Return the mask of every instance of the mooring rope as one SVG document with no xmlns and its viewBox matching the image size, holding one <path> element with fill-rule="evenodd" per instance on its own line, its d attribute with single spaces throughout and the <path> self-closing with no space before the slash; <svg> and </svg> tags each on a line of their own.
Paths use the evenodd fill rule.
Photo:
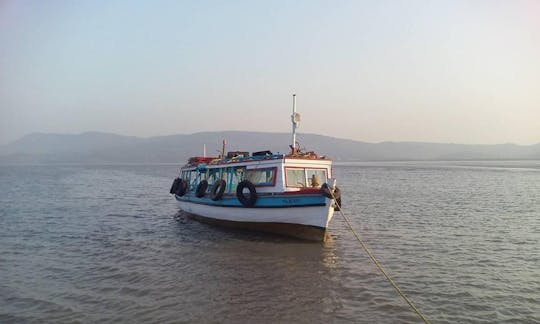
<svg viewBox="0 0 540 324">
<path fill-rule="evenodd" d="M 337 202 L 332 190 L 329 190 L 330 193 L 334 202 L 337 206 L 340 213 L 346 222 L 348 226 L 369 257 L 397 292 L 407 303 L 413 310 L 424 322 L 424 323 L 431 324 L 430 322 L 413 303 L 403 292 L 398 285 L 387 273 L 364 242 L 362 240 L 359 235 L 354 229 L 348 218 L 344 214 L 341 207 Z"/>
</svg>

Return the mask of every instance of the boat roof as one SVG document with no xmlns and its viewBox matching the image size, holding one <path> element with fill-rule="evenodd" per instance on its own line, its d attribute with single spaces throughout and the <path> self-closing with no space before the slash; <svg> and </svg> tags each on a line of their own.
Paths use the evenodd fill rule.
<svg viewBox="0 0 540 324">
<path fill-rule="evenodd" d="M 251 162 L 256 162 L 272 160 L 282 160 L 286 159 L 303 160 L 309 160 L 332 161 L 325 156 L 319 156 L 313 152 L 297 152 L 294 154 L 273 154 L 269 151 L 262 151 L 251 154 L 244 152 L 242 152 L 247 154 L 236 156 L 229 154 L 225 157 L 203 157 L 197 156 L 189 158 L 187 163 L 184 167 L 186 168 L 191 167 L 195 167 L 201 164 L 204 164 L 208 166 L 226 165 L 234 163 Z"/>
</svg>

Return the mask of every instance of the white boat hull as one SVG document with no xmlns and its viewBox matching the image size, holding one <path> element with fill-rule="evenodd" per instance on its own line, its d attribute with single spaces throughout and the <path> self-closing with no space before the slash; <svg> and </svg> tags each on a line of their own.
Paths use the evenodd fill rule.
<svg viewBox="0 0 540 324">
<path fill-rule="evenodd" d="M 259 208 L 229 207 L 215 206 L 187 201 L 178 201 L 179 207 L 184 211 L 190 214 L 195 218 L 205 222 L 232 227 L 243 228 L 286 235 L 311 240 L 326 240 L 326 229 L 333 215 L 334 211 L 332 200 L 326 198 L 326 206 L 320 206 L 291 207 L 277 208 Z"/>
</svg>

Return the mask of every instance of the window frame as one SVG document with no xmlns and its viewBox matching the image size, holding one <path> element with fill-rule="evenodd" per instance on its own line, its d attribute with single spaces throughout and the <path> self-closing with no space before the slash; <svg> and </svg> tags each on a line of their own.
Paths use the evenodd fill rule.
<svg viewBox="0 0 540 324">
<path fill-rule="evenodd" d="M 284 168 L 285 182 L 285 186 L 291 188 L 307 188 L 307 183 L 305 167 L 286 167 Z M 296 185 L 289 185 L 288 181 L 287 172 L 289 170 L 302 170 L 304 174 L 304 178 L 305 184 L 304 186 Z"/>
<path fill-rule="evenodd" d="M 325 172 L 326 174 L 326 179 L 321 179 L 321 181 L 328 182 L 329 172 L 327 168 L 307 167 L 285 167 L 284 170 L 285 186 L 289 188 L 299 188 L 303 189 L 308 188 L 315 188 L 310 186 L 309 185 L 309 180 L 307 174 L 307 170 L 321 170 Z M 303 170 L 304 172 L 304 176 L 305 186 L 293 185 L 289 185 L 288 182 L 287 174 L 287 170 Z"/>
<path fill-rule="evenodd" d="M 328 174 L 329 173 L 327 168 L 319 168 L 308 167 L 304 168 L 305 172 L 306 182 L 306 188 L 320 188 L 322 185 L 323 184 L 327 182 L 329 177 Z M 308 170 L 312 170 L 323 171 L 325 174 L 326 178 L 324 179 L 320 179 L 321 183 L 322 182 L 318 187 L 314 187 L 311 185 L 309 185 L 310 177 L 308 177 Z"/>
<path fill-rule="evenodd" d="M 263 168 L 259 168 L 245 169 L 245 180 L 249 180 L 248 177 L 248 173 L 252 171 L 265 171 L 269 170 L 273 171 L 271 183 L 258 184 L 252 183 L 256 187 L 273 187 L 276 185 L 277 173 L 277 167 L 265 167 Z"/>
</svg>

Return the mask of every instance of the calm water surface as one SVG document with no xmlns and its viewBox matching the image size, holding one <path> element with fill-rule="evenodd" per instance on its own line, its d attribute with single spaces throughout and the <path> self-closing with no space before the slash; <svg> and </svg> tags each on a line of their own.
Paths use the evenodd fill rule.
<svg viewBox="0 0 540 324">
<path fill-rule="evenodd" d="M 168 165 L 76 166 L 0 166 L 0 323 L 143 322 L 255 322 L 259 323 L 294 322 L 416 323 L 418 319 L 384 279 L 359 246 L 337 212 L 331 224 L 332 243 L 311 243 L 267 235 L 216 228 L 187 219 L 177 209 L 168 191 L 178 166 Z M 423 162 L 339 164 L 333 167 L 343 194 L 344 210 L 358 231 L 393 277 L 433 323 L 540 323 L 540 161 L 519 162 Z"/>
</svg>

